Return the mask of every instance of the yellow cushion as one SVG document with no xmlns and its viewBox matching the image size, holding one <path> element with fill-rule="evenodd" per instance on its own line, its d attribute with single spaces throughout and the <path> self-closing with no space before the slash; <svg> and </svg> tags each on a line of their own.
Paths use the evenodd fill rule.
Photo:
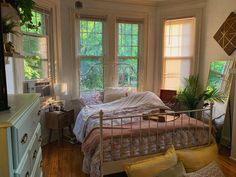
<svg viewBox="0 0 236 177">
<path fill-rule="evenodd" d="M 162 171 L 163 171 L 177 164 L 177 158 L 174 147 L 170 148 L 169 148 L 164 155 L 161 155 L 151 158 L 137 162 L 134 163 L 125 167 L 125 170 L 128 176 L 129 177 L 153 177 L 157 175 Z"/>
<path fill-rule="evenodd" d="M 218 146 L 214 143 L 209 146 L 200 148 L 192 149 L 177 150 L 176 153 L 178 157 L 179 160 L 182 161 L 183 164 L 187 172 L 191 172 L 196 171 L 204 167 L 216 159 L 218 151 L 217 147 Z"/>
</svg>

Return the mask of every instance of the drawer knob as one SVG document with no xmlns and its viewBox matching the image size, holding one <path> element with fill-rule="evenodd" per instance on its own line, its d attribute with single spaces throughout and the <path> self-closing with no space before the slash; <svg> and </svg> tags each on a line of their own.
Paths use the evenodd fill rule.
<svg viewBox="0 0 236 177">
<path fill-rule="evenodd" d="M 37 114 L 39 117 L 41 113 L 41 110 L 39 110 Z"/>
<path fill-rule="evenodd" d="M 33 154 L 33 158 L 34 160 L 37 156 L 37 150 L 35 150 Z"/>
<path fill-rule="evenodd" d="M 25 177 L 29 177 L 30 176 L 28 171 L 25 175 Z"/>
<path fill-rule="evenodd" d="M 28 133 L 24 134 L 23 138 L 21 140 L 21 144 L 25 144 L 27 142 L 28 138 L 28 134 L 26 134 Z"/>
</svg>

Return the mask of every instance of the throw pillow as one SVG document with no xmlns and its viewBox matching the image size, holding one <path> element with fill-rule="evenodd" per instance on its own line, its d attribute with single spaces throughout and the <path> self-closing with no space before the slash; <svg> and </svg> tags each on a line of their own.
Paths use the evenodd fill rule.
<svg viewBox="0 0 236 177">
<path fill-rule="evenodd" d="M 172 147 L 168 149 L 164 155 L 160 155 L 155 157 L 140 161 L 134 163 L 126 166 L 125 168 L 126 174 L 127 172 L 128 177 L 153 177 L 160 173 L 161 172 L 177 164 L 177 158 L 174 147 Z"/>
<path fill-rule="evenodd" d="M 174 166 L 170 168 L 159 173 L 156 177 L 183 177 L 183 176 L 186 172 L 182 163 L 183 162 L 178 161 L 178 163 Z"/>
<path fill-rule="evenodd" d="M 104 103 L 111 102 L 122 98 L 127 96 L 129 88 L 125 87 L 108 87 L 104 89 Z"/>
<path fill-rule="evenodd" d="M 192 172 L 200 169 L 207 165 L 213 161 L 216 160 L 218 152 L 217 145 L 214 143 L 213 143 L 209 146 L 200 148 L 192 149 L 185 149 L 176 151 L 178 158 L 183 164 L 187 172 Z"/>
<path fill-rule="evenodd" d="M 216 162 L 214 161 L 212 162 L 203 168 L 195 172 L 189 173 L 184 175 L 184 177 L 225 177 L 223 173 Z"/>
</svg>

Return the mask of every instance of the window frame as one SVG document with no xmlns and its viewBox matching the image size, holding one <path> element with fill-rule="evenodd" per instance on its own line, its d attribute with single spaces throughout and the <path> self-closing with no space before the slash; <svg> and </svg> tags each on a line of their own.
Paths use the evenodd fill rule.
<svg viewBox="0 0 236 177">
<path fill-rule="evenodd" d="M 167 60 L 180 61 L 189 60 L 190 62 L 190 66 L 189 71 L 190 75 L 194 73 L 195 73 L 196 68 L 195 70 L 194 65 L 196 62 L 196 47 L 197 33 L 196 35 L 197 27 L 197 18 L 194 16 L 191 16 L 187 17 L 182 17 L 166 19 L 163 19 L 163 30 L 162 37 L 163 41 L 162 54 L 163 52 L 162 59 L 162 67 L 161 84 L 161 88 L 166 89 L 171 89 L 169 88 L 165 88 L 166 69 L 166 62 Z M 166 38 L 165 31 L 166 21 L 170 21 L 172 20 L 174 21 L 183 20 L 186 19 L 193 19 L 193 28 L 192 33 L 193 33 L 191 37 L 193 38 L 192 43 L 192 55 L 190 56 L 166 56 L 165 54 Z M 181 89 L 179 88 L 178 88 L 176 89 Z"/>
<path fill-rule="evenodd" d="M 91 90 L 81 91 L 81 85 L 80 81 L 81 77 L 80 68 L 80 63 L 81 59 L 93 59 L 102 60 L 102 66 L 103 72 L 102 76 L 103 84 L 103 90 L 105 86 L 104 82 L 105 78 L 105 74 L 104 65 L 106 59 L 105 58 L 105 44 L 104 46 L 105 37 L 104 32 L 105 34 L 105 24 L 106 20 L 104 16 L 100 16 L 86 15 L 82 15 L 78 18 L 79 28 L 79 36 L 80 36 L 80 24 L 81 20 L 95 21 L 102 22 L 102 54 L 101 56 L 87 55 L 81 55 L 80 50 L 80 37 L 79 37 L 78 46 L 78 54 L 79 61 L 77 63 L 79 70 L 78 74 L 79 76 L 79 83 L 78 81 L 79 89 L 79 95 L 81 95 L 81 92 L 94 91 L 101 91 L 99 90 Z"/>
<path fill-rule="evenodd" d="M 144 62 L 143 60 L 144 58 L 143 54 L 144 36 L 144 21 L 143 19 L 125 18 L 119 18 L 119 16 L 116 20 L 115 24 L 116 26 L 116 35 L 115 33 L 116 39 L 116 55 L 115 57 L 116 67 L 117 73 L 116 71 L 117 82 L 117 86 L 119 86 L 119 59 L 137 59 L 137 88 L 135 89 L 140 90 L 141 90 L 141 86 L 143 85 L 143 76 L 141 70 L 142 67 Z M 137 24 L 139 33 L 138 34 L 138 56 L 119 56 L 119 24 Z"/>
<path fill-rule="evenodd" d="M 48 10 L 38 7 L 34 7 L 34 11 L 41 13 L 48 16 L 48 21 L 45 25 L 45 30 L 46 34 L 39 34 L 31 32 L 23 31 L 21 29 L 22 36 L 27 35 L 25 36 L 35 37 L 39 37 L 46 38 L 47 44 L 47 58 L 41 58 L 42 62 L 47 62 L 48 68 L 48 78 L 30 79 L 26 79 L 24 73 L 24 77 L 23 81 L 34 81 L 47 80 L 51 83 L 53 83 L 55 78 L 54 66 L 54 62 L 52 54 L 51 49 L 53 49 L 53 45 L 52 32 L 53 31 L 52 26 L 52 14 L 50 10 Z M 23 65 L 23 69 L 24 71 L 24 67 Z M 46 26 L 47 24 L 47 28 Z"/>
</svg>

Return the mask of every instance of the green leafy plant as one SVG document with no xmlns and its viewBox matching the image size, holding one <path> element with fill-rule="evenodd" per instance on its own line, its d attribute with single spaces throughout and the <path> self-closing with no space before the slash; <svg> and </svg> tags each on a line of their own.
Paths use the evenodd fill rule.
<svg viewBox="0 0 236 177">
<path fill-rule="evenodd" d="M 42 71 L 41 67 L 42 69 L 42 61 L 39 56 L 33 56 L 31 57 L 25 57 L 24 64 L 25 79 L 27 80 L 38 79 L 42 78 L 43 74 Z"/>
<path fill-rule="evenodd" d="M 33 0 L 6 0 L 6 2 L 11 4 L 16 10 L 17 11 L 20 18 L 20 25 L 25 25 L 29 28 L 36 28 L 41 25 L 40 23 L 36 25 L 32 22 L 32 10 L 35 3 Z"/>
<path fill-rule="evenodd" d="M 219 91 L 215 88 L 212 88 L 208 86 L 207 89 L 204 90 L 199 82 L 199 80 L 198 76 L 194 76 L 192 75 L 188 77 L 190 78 L 185 78 L 185 84 L 183 89 L 179 91 L 176 98 L 178 103 L 186 108 L 191 110 L 196 109 L 205 104 L 206 105 L 210 103 L 219 102 L 224 103 L 224 102 L 226 98 L 224 94 Z"/>
<path fill-rule="evenodd" d="M 7 16 L 4 17 L 2 17 L 2 21 L 3 33 L 10 33 L 14 34 L 18 36 L 20 33 L 16 30 L 14 29 L 18 26 L 20 25 L 15 21 L 12 20 L 11 17 Z"/>
</svg>

